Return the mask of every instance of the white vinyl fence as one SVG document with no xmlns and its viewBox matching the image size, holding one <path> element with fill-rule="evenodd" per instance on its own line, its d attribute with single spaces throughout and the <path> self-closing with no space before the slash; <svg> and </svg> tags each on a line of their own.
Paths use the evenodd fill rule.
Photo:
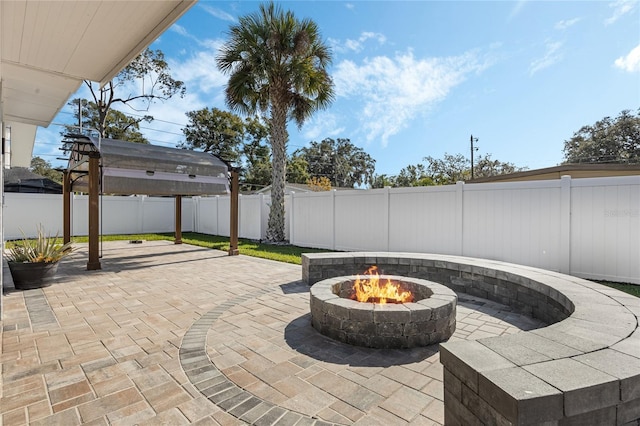
<svg viewBox="0 0 640 426">
<path fill-rule="evenodd" d="M 455 185 L 431 187 L 319 192 L 294 194 L 286 197 L 286 236 L 294 245 L 341 250 L 424 252 L 486 258 L 533 266 L 583 277 L 640 284 L 640 176 L 578 179 L 564 177 L 559 180 Z M 102 199 L 102 233 L 173 232 L 174 204 L 173 198 L 133 197 L 106 197 Z M 60 195 L 19 194 L 5 193 L 4 212 L 5 239 L 20 237 L 19 226 L 28 233 L 39 222 L 55 232 L 62 229 L 62 199 Z M 183 231 L 229 236 L 229 196 L 183 198 Z M 240 237 L 260 240 L 265 237 L 270 201 L 269 195 L 240 196 Z M 75 195 L 73 202 L 73 234 L 87 234 L 87 198 Z"/>
<path fill-rule="evenodd" d="M 100 215 L 101 233 L 106 235 L 163 232 L 173 232 L 175 216 L 174 198 L 138 196 L 125 197 L 121 196 L 102 196 L 100 203 Z M 22 238 L 22 230 L 26 236 L 31 237 L 35 235 L 37 225 L 42 224 L 47 233 L 62 235 L 63 225 L 63 206 L 62 195 L 6 193 L 3 207 L 4 235 L 7 240 Z M 88 197 L 84 195 L 72 195 L 72 235 L 88 235 Z M 182 231 L 187 232 L 194 230 L 194 202 L 188 198 L 183 198 L 182 207 Z M 227 210 L 226 217 L 230 216 Z"/>
</svg>

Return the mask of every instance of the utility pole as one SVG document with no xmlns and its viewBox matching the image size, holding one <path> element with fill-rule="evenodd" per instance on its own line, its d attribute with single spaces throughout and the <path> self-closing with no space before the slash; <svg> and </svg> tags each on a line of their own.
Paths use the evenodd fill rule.
<svg viewBox="0 0 640 426">
<path fill-rule="evenodd" d="M 474 177 L 474 151 L 478 151 L 478 146 L 474 147 L 474 142 L 478 142 L 478 137 L 474 138 L 472 134 L 470 137 L 470 141 L 471 161 L 471 178 L 473 181 Z"/>
</svg>

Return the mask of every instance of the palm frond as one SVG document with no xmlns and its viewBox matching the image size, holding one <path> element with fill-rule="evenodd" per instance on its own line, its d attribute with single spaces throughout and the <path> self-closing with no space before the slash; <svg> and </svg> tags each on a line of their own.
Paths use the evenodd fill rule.
<svg viewBox="0 0 640 426">
<path fill-rule="evenodd" d="M 73 251 L 71 243 L 61 244 L 57 243 L 58 237 L 58 233 L 53 238 L 45 233 L 43 225 L 39 224 L 37 228 L 37 237 L 29 240 L 21 229 L 23 237 L 21 241 L 14 244 L 9 250 L 7 254 L 7 260 L 10 262 L 25 263 L 52 263 L 56 262 Z"/>
</svg>

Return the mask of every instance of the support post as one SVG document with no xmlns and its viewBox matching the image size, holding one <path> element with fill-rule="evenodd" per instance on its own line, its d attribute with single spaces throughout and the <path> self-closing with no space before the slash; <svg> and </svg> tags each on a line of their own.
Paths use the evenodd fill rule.
<svg viewBox="0 0 640 426">
<path fill-rule="evenodd" d="M 87 265 L 87 270 L 97 270 L 101 269 L 99 257 L 99 189 L 100 184 L 99 179 L 99 153 L 91 153 L 89 157 L 89 192 L 88 199 L 89 203 L 88 207 L 89 223 L 89 259 Z"/>
<path fill-rule="evenodd" d="M 559 269 L 561 273 L 567 274 L 571 274 L 571 175 L 561 176 L 560 183 L 561 198 L 560 215 L 560 260 Z"/>
<path fill-rule="evenodd" d="M 70 174 L 68 170 L 63 171 L 63 243 L 65 244 L 71 242 L 71 189 Z"/>
<path fill-rule="evenodd" d="M 455 188 L 455 227 L 455 254 L 459 256 L 464 256 L 464 192 L 465 185 L 464 181 L 457 181 Z"/>
<path fill-rule="evenodd" d="M 175 195 L 175 235 L 174 244 L 182 244 L 182 230 L 181 226 L 182 218 L 182 195 Z"/>
<path fill-rule="evenodd" d="M 336 251 L 336 223 L 337 225 L 336 216 L 336 190 L 334 189 L 330 191 L 331 209 L 331 249 Z"/>
<path fill-rule="evenodd" d="M 231 171 L 231 187 L 230 210 L 230 241 L 229 256 L 239 255 L 238 244 L 239 204 L 239 172 L 237 168 L 233 168 Z"/>
</svg>

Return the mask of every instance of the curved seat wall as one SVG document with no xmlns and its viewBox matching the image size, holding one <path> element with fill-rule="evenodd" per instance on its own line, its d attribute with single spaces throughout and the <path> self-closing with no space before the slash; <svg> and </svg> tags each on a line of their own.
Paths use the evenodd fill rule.
<svg viewBox="0 0 640 426">
<path fill-rule="evenodd" d="M 440 360 L 444 367 L 445 422 L 452 425 L 495 424 L 619 424 L 640 425 L 640 330 L 637 325 L 640 314 L 640 298 L 579 278 L 541 269 L 488 260 L 452 256 L 416 253 L 316 253 L 302 255 L 302 278 L 309 285 L 326 278 L 363 273 L 372 265 L 377 265 L 381 274 L 406 276 L 425 279 L 445 285 L 457 292 L 467 293 L 509 305 L 515 310 L 546 322 L 547 327 L 506 336 L 486 338 L 473 341 L 459 340 L 440 344 Z"/>
</svg>

